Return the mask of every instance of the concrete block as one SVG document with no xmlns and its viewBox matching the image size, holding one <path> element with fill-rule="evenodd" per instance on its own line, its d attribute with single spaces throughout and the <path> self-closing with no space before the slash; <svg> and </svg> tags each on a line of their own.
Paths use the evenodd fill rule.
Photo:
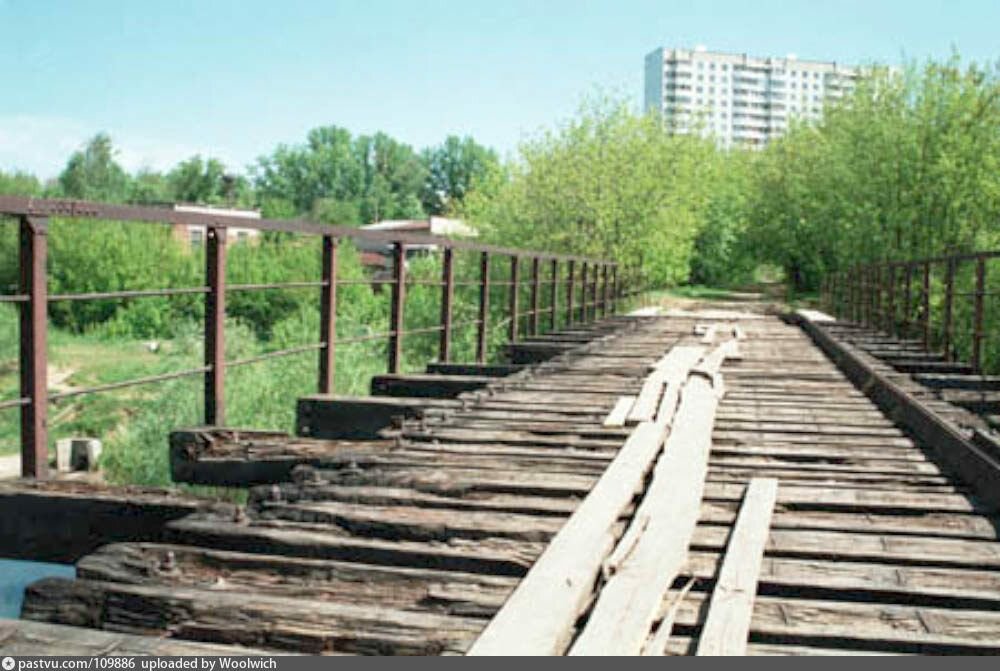
<svg viewBox="0 0 1000 671">
<path fill-rule="evenodd" d="M 99 439 L 75 437 L 60 439 L 56 441 L 57 471 L 64 473 L 74 471 L 96 470 L 98 461 L 102 450 L 102 444 Z"/>
<path fill-rule="evenodd" d="M 65 473 L 72 471 L 73 438 L 70 438 L 56 440 L 56 468 L 58 472 Z"/>
</svg>

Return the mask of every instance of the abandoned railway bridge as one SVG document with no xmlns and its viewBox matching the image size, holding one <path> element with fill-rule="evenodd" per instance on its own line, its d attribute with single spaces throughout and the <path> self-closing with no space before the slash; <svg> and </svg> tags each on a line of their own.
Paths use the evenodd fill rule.
<svg viewBox="0 0 1000 671">
<path fill-rule="evenodd" d="M 641 284 L 612 261 L 494 248 L 474 242 L 332 228 L 299 222 L 254 221 L 261 229 L 321 237 L 323 277 L 291 285 L 226 285 L 226 218 L 145 208 L 0 197 L 0 212 L 17 219 L 21 237 L 21 288 L 1 299 L 21 306 L 21 394 L 0 408 L 20 412 L 23 478 L 0 483 L 0 556 L 74 563 L 76 578 L 46 578 L 28 586 L 20 619 L 0 621 L 1 654 L 837 654 L 999 653 L 1000 649 L 1000 451 L 992 430 L 1000 399 L 1000 380 L 983 372 L 989 349 L 988 254 L 890 264 L 830 277 L 824 286 L 824 310 L 779 314 L 753 302 L 625 313 Z M 246 505 L 211 503 L 173 491 L 94 485 L 48 477 L 47 408 L 61 399 L 46 388 L 47 308 L 55 300 L 133 300 L 180 293 L 203 294 L 205 301 L 204 366 L 126 383 L 149 385 L 180 374 L 204 379 L 204 425 L 178 428 L 163 440 L 175 482 L 247 488 Z M 205 285 L 103 294 L 48 295 L 46 283 L 46 218 L 206 225 Z M 333 394 L 337 339 L 338 242 L 359 235 L 391 246 L 395 258 L 388 332 L 362 336 L 387 341 L 387 373 L 372 379 L 372 396 L 356 398 Z M 316 290 L 322 325 L 317 343 L 244 360 L 227 360 L 224 334 L 227 291 Z M 295 435 L 225 424 L 226 368 L 310 352 L 319 356 L 317 394 L 298 399 Z M 433 246 L 441 258 L 439 323 L 407 327 L 407 245 Z M 407 334 L 438 334 L 438 358 L 418 374 L 401 369 Z M 475 360 L 453 362 L 452 333 L 475 328 Z M 494 358 L 489 346 L 499 295 L 507 340 Z M 452 321 L 455 303 L 471 293 L 478 316 L 467 324 Z M 971 269 L 973 291 L 962 290 L 962 265 Z M 125 383 L 74 392 L 110 393 Z"/>
</svg>

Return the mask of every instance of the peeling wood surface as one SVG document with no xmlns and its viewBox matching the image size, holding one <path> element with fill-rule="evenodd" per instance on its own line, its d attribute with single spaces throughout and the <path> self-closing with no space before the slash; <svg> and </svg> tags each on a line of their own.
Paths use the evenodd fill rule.
<svg viewBox="0 0 1000 671">
<path fill-rule="evenodd" d="M 654 638 L 664 616 L 672 619 L 662 650 L 667 654 L 694 654 L 748 480 L 764 476 L 780 481 L 760 568 L 745 649 L 749 655 L 1000 653 L 1000 520 L 995 507 L 977 498 L 927 448 L 879 411 L 797 326 L 741 310 L 608 320 L 591 329 L 576 326 L 567 337 L 524 342 L 510 350 L 529 364 L 502 377 L 484 376 L 483 387 L 422 409 L 376 440 L 318 440 L 265 432 L 176 434 L 183 468 L 202 481 L 220 483 L 237 476 L 252 486 L 246 508 L 214 507 L 171 521 L 160 538 L 109 544 L 80 559 L 78 581 L 46 580 L 31 586 L 24 616 L 49 623 L 77 625 L 64 640 L 89 652 L 101 637 L 177 651 L 190 644 L 233 644 L 268 651 L 338 654 L 457 654 L 468 650 L 572 518 L 620 453 L 631 428 L 602 426 L 621 396 L 640 396 L 646 377 L 672 347 L 698 344 L 694 324 L 716 324 L 716 340 L 739 330 L 739 358 L 722 364 L 726 393 L 716 411 L 704 488 L 686 561 L 660 603 L 644 642 Z M 600 562 L 607 558 L 634 520 L 646 490 L 642 483 L 600 523 Z M 570 610 L 582 615 L 552 652 L 566 653 L 586 624 L 602 583 L 592 578 L 575 591 Z M 17 640 L 17 650 L 40 650 L 27 633 L 7 636 L 0 622 L 0 652 Z M 950 414 L 955 408 L 937 398 L 933 410 Z M 51 632 L 36 639 L 59 651 Z"/>
</svg>

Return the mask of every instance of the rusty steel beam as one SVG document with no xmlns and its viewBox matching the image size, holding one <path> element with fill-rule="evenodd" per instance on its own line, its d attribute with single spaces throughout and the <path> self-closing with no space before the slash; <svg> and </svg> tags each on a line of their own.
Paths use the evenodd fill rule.
<svg viewBox="0 0 1000 671">
<path fill-rule="evenodd" d="M 206 284 L 209 288 L 205 301 L 204 361 L 207 368 L 204 379 L 204 415 L 206 425 L 221 426 L 225 424 L 225 327 L 226 293 L 226 228 L 212 226 L 206 230 Z"/>
<path fill-rule="evenodd" d="M 519 306 L 520 272 L 520 258 L 515 255 L 510 258 L 510 282 L 508 295 L 510 312 L 510 320 L 508 332 L 508 338 L 510 342 L 516 342 L 519 334 Z"/>
<path fill-rule="evenodd" d="M 973 296 L 973 322 L 971 366 L 978 372 L 982 371 L 982 358 L 983 343 L 985 336 L 984 329 L 985 266 L 985 258 L 981 256 L 976 259 L 975 282 L 975 290 Z"/>
<path fill-rule="evenodd" d="M 443 251 L 442 277 L 441 322 L 441 329 L 439 345 L 439 361 L 445 363 L 449 362 L 451 358 L 451 333 L 453 325 L 454 279 L 454 267 L 453 250 L 448 248 Z"/>
<path fill-rule="evenodd" d="M 487 337 L 489 302 L 490 284 L 490 253 L 485 251 L 481 253 L 480 268 L 480 281 L 479 314 L 477 334 L 476 362 L 485 364 L 487 353 Z"/>
<path fill-rule="evenodd" d="M 388 351 L 388 372 L 392 374 L 400 373 L 402 364 L 406 290 L 406 244 L 398 242 L 393 245 L 393 279 L 391 299 L 390 332 Z"/>
<path fill-rule="evenodd" d="M 329 235 L 339 239 L 364 240 L 377 243 L 431 246 L 506 255 L 523 254 L 526 250 L 494 246 L 440 236 L 391 230 L 370 230 L 299 220 L 252 219 L 216 213 L 182 212 L 162 207 L 111 204 L 79 200 L 51 199 L 0 195 L 0 213 L 20 217 L 28 216 L 37 218 L 56 217 L 71 219 L 98 219 L 127 222 L 227 228 L 247 228 L 264 231 L 275 231 L 323 236 Z M 566 260 L 572 259 L 583 260 L 581 256 L 536 252 L 540 258 Z"/>
<path fill-rule="evenodd" d="M 338 241 L 331 236 L 324 236 L 322 240 L 322 286 L 320 296 L 320 336 L 321 348 L 319 358 L 318 391 L 322 394 L 335 394 L 335 371 L 337 303 L 337 257 Z"/>
<path fill-rule="evenodd" d="M 45 478 L 48 473 L 48 451 L 47 416 L 48 404 L 47 373 L 47 279 L 46 272 L 48 219 L 28 216 L 20 218 L 19 237 L 19 292 L 27 296 L 28 301 L 20 304 L 20 396 L 28 399 L 28 403 L 21 406 L 21 472 L 23 477 Z"/>
<path fill-rule="evenodd" d="M 528 329 L 531 336 L 539 335 L 540 288 L 541 279 L 540 272 L 540 259 L 537 257 L 532 257 L 531 264 L 531 281 L 530 298 L 531 308 Z"/>
<path fill-rule="evenodd" d="M 922 302 L 921 311 L 922 343 L 925 351 L 929 351 L 931 344 L 931 318 L 930 314 L 931 268 L 929 262 L 924 262 L 922 266 Z"/>
<path fill-rule="evenodd" d="M 889 293 L 888 328 L 888 332 L 895 337 L 898 331 L 898 295 L 896 266 L 889 263 L 888 268 L 890 275 Z"/>
<path fill-rule="evenodd" d="M 943 350 L 946 361 L 951 362 L 953 359 L 953 311 L 954 289 L 954 281 L 956 269 L 956 261 L 949 259 L 946 263 L 945 288 L 943 311 L 943 323 L 942 330 Z"/>
<path fill-rule="evenodd" d="M 551 265 L 550 302 L 549 321 L 551 331 L 557 329 L 557 310 L 559 278 L 559 261 L 555 259 L 550 261 Z"/>
<path fill-rule="evenodd" d="M 571 259 L 568 263 L 567 292 L 567 325 L 574 323 L 574 296 L 575 280 L 574 276 L 575 268 L 575 261 Z"/>
</svg>

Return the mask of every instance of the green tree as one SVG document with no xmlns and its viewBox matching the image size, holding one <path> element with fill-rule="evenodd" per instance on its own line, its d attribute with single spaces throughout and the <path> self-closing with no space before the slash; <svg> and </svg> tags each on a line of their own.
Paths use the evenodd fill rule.
<svg viewBox="0 0 1000 671">
<path fill-rule="evenodd" d="M 424 209 L 431 214 L 442 214 L 449 211 L 459 209 L 466 196 L 476 184 L 482 182 L 500 166 L 496 152 L 475 142 L 471 137 L 460 138 L 451 134 L 441 145 L 424 150 L 421 157 L 426 167 L 427 175 L 421 196 Z"/>
<path fill-rule="evenodd" d="M 852 96 L 826 109 L 823 122 L 815 126 L 797 124 L 784 138 L 771 144 L 760 158 L 750 205 L 750 234 L 760 255 L 784 267 L 791 284 L 800 289 L 815 289 L 824 273 L 866 261 L 913 258 L 998 244 L 1000 212 L 1000 80 L 997 66 L 963 65 L 956 55 L 945 62 L 908 67 L 899 74 L 876 68 L 867 73 Z"/>
<path fill-rule="evenodd" d="M 116 151 L 109 136 L 103 133 L 97 135 L 89 141 L 83 149 L 73 153 L 58 179 L 62 194 L 68 197 L 109 202 L 125 202 L 129 193 L 129 176 L 115 160 Z"/>
<path fill-rule="evenodd" d="M 682 282 L 688 277 L 694 241 L 703 224 L 710 193 L 717 151 L 713 143 L 695 137 L 670 135 L 653 116 L 636 116 L 623 102 L 600 100 L 584 106 L 573 120 L 521 146 L 517 161 L 487 177 L 481 188 L 467 195 L 460 213 L 481 230 L 486 237 L 509 245 L 577 253 L 621 260 L 627 273 L 641 274 L 660 284 Z"/>
<path fill-rule="evenodd" d="M 360 136 L 355 143 L 355 153 L 362 172 L 362 186 L 360 212 L 363 223 L 372 223 L 383 219 L 418 218 L 425 216 L 419 199 L 419 195 L 425 181 L 426 169 L 413 149 L 408 145 L 399 142 L 380 132 L 372 136 Z"/>
<path fill-rule="evenodd" d="M 260 198 L 264 201 L 284 201 L 291 204 L 297 213 L 310 213 L 319 199 L 346 202 L 356 201 L 361 191 L 362 172 L 355 155 L 351 134 L 345 129 L 334 126 L 312 129 L 308 134 L 306 144 L 299 146 L 279 145 L 271 155 L 259 158 L 251 173 Z M 360 221 L 341 222 L 354 225 Z"/>
<path fill-rule="evenodd" d="M 225 168 L 221 161 L 213 158 L 203 159 L 199 154 L 178 164 L 167 176 L 171 197 L 175 202 L 205 204 L 213 204 L 226 201 L 227 189 L 231 183 L 226 177 Z"/>
<path fill-rule="evenodd" d="M 17 171 L 10 173 L 6 173 L 0 170 L 0 195 L 10 195 L 37 196 L 41 194 L 42 190 L 41 184 L 36 177 L 28 173 Z"/>
</svg>

